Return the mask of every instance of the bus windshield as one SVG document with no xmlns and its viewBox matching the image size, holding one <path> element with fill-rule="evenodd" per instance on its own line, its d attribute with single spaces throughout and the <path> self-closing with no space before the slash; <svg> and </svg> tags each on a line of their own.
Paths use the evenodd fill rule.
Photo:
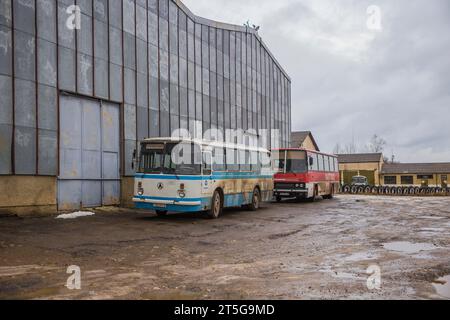
<svg viewBox="0 0 450 320">
<path fill-rule="evenodd" d="M 199 158 L 201 159 L 201 155 L 200 146 L 193 144 L 184 145 L 180 150 L 190 151 L 188 156 L 182 158 L 189 160 L 180 164 L 173 162 L 172 152 L 175 146 L 181 146 L 180 144 L 174 143 L 144 143 L 141 148 L 141 152 L 138 170 L 139 173 L 150 174 L 164 174 L 187 175 L 201 175 L 201 162 L 195 160 Z"/>
<path fill-rule="evenodd" d="M 275 168 L 278 172 L 285 173 L 303 173 L 307 172 L 307 157 L 305 151 L 280 151 L 278 154 L 278 159 L 275 159 Z"/>
</svg>

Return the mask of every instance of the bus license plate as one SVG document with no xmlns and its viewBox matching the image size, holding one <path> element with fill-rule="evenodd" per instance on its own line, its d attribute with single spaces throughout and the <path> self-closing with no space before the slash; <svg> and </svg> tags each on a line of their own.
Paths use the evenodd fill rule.
<svg viewBox="0 0 450 320">
<path fill-rule="evenodd" d="M 291 194 L 287 193 L 280 193 L 281 196 L 288 196 Z"/>
<path fill-rule="evenodd" d="M 154 207 L 159 208 L 166 208 L 166 205 L 164 204 L 154 204 Z"/>
</svg>

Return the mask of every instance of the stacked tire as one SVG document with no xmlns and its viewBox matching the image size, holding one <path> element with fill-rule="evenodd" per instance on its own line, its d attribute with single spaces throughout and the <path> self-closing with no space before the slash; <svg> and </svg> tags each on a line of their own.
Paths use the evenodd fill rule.
<svg viewBox="0 0 450 320">
<path fill-rule="evenodd" d="M 354 194 L 377 195 L 385 195 L 408 196 L 450 196 L 450 187 L 432 187 L 396 186 L 364 186 L 344 185 L 340 188 L 340 192 L 346 194 Z"/>
</svg>

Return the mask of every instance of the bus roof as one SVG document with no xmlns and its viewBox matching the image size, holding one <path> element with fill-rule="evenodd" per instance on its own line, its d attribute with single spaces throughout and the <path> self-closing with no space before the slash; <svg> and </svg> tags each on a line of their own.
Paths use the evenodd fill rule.
<svg viewBox="0 0 450 320">
<path fill-rule="evenodd" d="M 158 142 L 160 143 L 164 142 L 179 143 L 193 143 L 205 146 L 220 147 L 234 149 L 244 149 L 249 151 L 253 151 L 269 153 L 271 152 L 269 150 L 261 147 L 247 146 L 248 145 L 230 143 L 228 142 L 212 141 L 200 139 L 169 137 L 161 137 L 157 138 L 147 138 L 142 141 L 144 143 Z"/>
<path fill-rule="evenodd" d="M 339 156 L 332 154 L 330 154 L 314 150 L 312 150 L 304 148 L 280 148 L 278 149 L 272 149 L 272 151 L 305 151 L 309 153 L 314 153 L 328 156 L 336 158 Z"/>
</svg>

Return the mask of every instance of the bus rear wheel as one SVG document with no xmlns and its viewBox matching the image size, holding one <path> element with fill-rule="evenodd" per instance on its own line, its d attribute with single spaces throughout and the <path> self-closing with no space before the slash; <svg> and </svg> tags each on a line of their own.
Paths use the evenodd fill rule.
<svg viewBox="0 0 450 320">
<path fill-rule="evenodd" d="M 168 211 L 166 210 L 158 210 L 157 209 L 156 214 L 158 217 L 163 217 L 167 216 Z"/>
<path fill-rule="evenodd" d="M 324 194 L 323 199 L 330 200 L 334 198 L 334 187 L 332 186 L 330 190 L 331 193 L 329 195 L 325 195 Z"/>
<path fill-rule="evenodd" d="M 212 219 L 216 219 L 219 218 L 219 217 L 222 212 L 223 205 L 222 202 L 222 198 L 220 192 L 217 190 L 216 190 L 213 195 L 212 200 L 211 207 L 209 211 L 207 212 L 208 218 Z"/>
<path fill-rule="evenodd" d="M 253 192 L 251 204 L 248 207 L 249 210 L 251 211 L 255 211 L 259 209 L 260 205 L 261 197 L 260 192 L 258 188 L 255 188 Z"/>
</svg>

